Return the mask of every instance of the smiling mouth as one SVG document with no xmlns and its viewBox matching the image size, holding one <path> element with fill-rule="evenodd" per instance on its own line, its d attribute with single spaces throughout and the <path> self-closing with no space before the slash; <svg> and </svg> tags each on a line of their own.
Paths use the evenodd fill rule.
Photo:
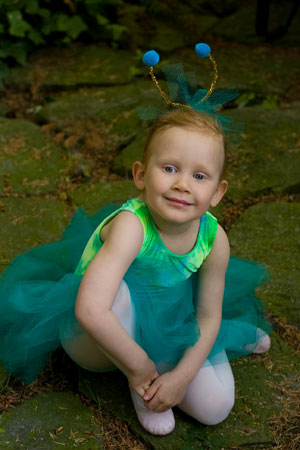
<svg viewBox="0 0 300 450">
<path fill-rule="evenodd" d="M 166 200 L 175 205 L 182 206 L 189 206 L 192 204 L 184 200 L 175 198 L 170 198 L 166 197 Z"/>
</svg>

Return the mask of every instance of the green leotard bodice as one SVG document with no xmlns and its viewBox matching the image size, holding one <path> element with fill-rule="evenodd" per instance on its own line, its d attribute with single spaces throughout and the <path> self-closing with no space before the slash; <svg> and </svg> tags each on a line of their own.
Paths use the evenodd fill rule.
<svg viewBox="0 0 300 450">
<path fill-rule="evenodd" d="M 155 260 L 161 265 L 159 272 L 156 274 L 158 278 L 157 282 L 162 282 L 163 285 L 173 285 L 180 281 L 188 278 L 199 269 L 203 262 L 210 252 L 216 235 L 217 227 L 217 220 L 208 212 L 201 218 L 197 240 L 195 245 L 191 251 L 183 255 L 179 255 L 172 252 L 166 247 L 162 240 L 145 203 L 137 197 L 124 203 L 121 207 L 106 218 L 96 229 L 90 239 L 84 251 L 76 270 L 76 274 L 83 275 L 89 264 L 100 249 L 103 244 L 100 237 L 101 231 L 105 225 L 109 223 L 114 217 L 122 211 L 130 211 L 138 217 L 143 227 L 144 233 L 144 237 L 142 246 L 135 260 L 148 259 Z M 168 271 L 168 276 L 160 275 Z"/>
</svg>

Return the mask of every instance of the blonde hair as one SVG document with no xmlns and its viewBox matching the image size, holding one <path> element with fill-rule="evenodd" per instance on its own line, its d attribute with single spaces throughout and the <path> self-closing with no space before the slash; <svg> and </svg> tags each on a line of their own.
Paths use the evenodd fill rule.
<svg viewBox="0 0 300 450">
<path fill-rule="evenodd" d="M 176 127 L 183 128 L 195 131 L 199 131 L 202 133 L 221 138 L 224 150 L 224 156 L 220 179 L 224 176 L 225 171 L 226 149 L 226 142 L 224 133 L 217 119 L 204 113 L 200 113 L 193 109 L 184 108 L 170 111 L 167 113 L 159 117 L 155 122 L 149 133 L 144 149 L 142 161 L 145 166 L 146 167 L 151 155 L 150 145 L 155 137 L 171 128 Z"/>
</svg>

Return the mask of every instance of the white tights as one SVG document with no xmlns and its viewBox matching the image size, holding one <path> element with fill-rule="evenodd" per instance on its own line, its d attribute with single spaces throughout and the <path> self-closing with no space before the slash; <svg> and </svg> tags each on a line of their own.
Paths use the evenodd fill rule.
<svg viewBox="0 0 300 450">
<path fill-rule="evenodd" d="M 177 406 L 187 414 L 204 424 L 213 425 L 223 421 L 228 415 L 234 404 L 234 379 L 230 365 L 224 351 L 224 363 L 213 366 L 208 363 L 200 370 L 188 387 L 183 401 Z M 126 283 L 122 282 L 120 289 L 112 307 L 112 311 L 129 334 L 134 338 L 135 321 L 131 303 L 130 295 Z M 162 369 L 160 372 L 166 371 Z"/>
</svg>

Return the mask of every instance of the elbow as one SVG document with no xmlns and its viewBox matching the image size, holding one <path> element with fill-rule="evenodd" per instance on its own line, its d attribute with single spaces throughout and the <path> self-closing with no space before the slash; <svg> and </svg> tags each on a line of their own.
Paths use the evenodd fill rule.
<svg viewBox="0 0 300 450">
<path fill-rule="evenodd" d="M 75 306 L 75 315 L 76 319 L 80 326 L 86 330 L 93 328 L 99 324 L 105 319 L 106 311 L 97 304 L 94 303 L 85 298 L 78 296 Z"/>
<path fill-rule="evenodd" d="M 89 313 L 87 308 L 82 302 L 76 301 L 75 308 L 75 316 L 78 323 L 84 328 L 86 328 L 85 325 L 85 324 L 88 320 Z"/>
<path fill-rule="evenodd" d="M 88 324 L 92 323 L 93 319 L 94 316 L 95 318 L 95 309 L 91 303 L 90 303 L 86 297 L 79 294 L 76 301 L 75 306 L 75 316 L 77 321 L 84 329 L 88 329 Z"/>
</svg>

